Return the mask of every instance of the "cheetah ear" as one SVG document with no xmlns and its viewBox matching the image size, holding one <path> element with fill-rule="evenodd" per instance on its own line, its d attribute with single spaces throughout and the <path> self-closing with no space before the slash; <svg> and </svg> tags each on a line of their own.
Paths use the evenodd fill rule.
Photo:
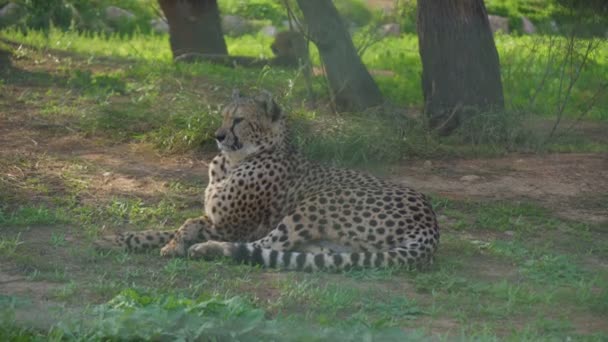
<svg viewBox="0 0 608 342">
<path fill-rule="evenodd" d="M 282 115 L 282 111 L 280 107 L 275 102 L 271 93 L 267 91 L 262 91 L 259 95 L 255 97 L 254 101 L 263 108 L 270 117 L 273 122 L 279 119 Z"/>
</svg>

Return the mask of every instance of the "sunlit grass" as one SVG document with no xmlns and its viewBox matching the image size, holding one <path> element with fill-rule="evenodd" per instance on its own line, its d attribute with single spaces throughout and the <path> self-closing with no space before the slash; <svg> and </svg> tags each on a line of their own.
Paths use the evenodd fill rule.
<svg viewBox="0 0 608 342">
<path fill-rule="evenodd" d="M 555 115 L 561 76 L 555 65 L 552 66 L 548 56 L 551 46 L 558 62 L 565 52 L 566 38 L 562 37 L 496 35 L 496 44 L 501 60 L 501 69 L 506 102 L 509 110 L 527 110 L 543 116 Z M 130 37 L 122 37 L 118 35 L 86 34 L 53 30 L 47 35 L 35 31 L 23 32 L 16 30 L 7 30 L 2 34 L 6 37 L 39 48 L 50 48 L 79 53 L 92 58 L 102 56 L 119 57 L 157 63 L 171 63 L 171 54 L 167 35 L 146 35 L 137 33 Z M 420 85 L 421 65 L 417 44 L 417 36 L 410 34 L 406 34 L 398 38 L 388 37 L 370 46 L 361 57 L 370 70 L 391 70 L 395 75 L 390 77 L 378 75 L 375 77 L 385 96 L 393 102 L 422 107 L 422 94 Z M 584 109 L 604 80 L 608 77 L 608 43 L 599 41 L 599 47 L 591 54 L 587 67 L 581 71 L 580 80 L 573 86 L 571 98 L 565 112 L 566 116 L 577 117 Z M 235 55 L 242 55 L 260 58 L 272 58 L 270 47 L 273 38 L 258 34 L 238 37 L 226 37 L 229 53 Z M 608 119 L 608 96 L 600 96 L 597 105 L 587 114 L 587 118 Z M 530 98 L 536 91 L 541 82 L 543 85 L 537 95 L 535 103 L 530 107 Z M 312 60 L 319 64 L 318 52 L 312 48 Z M 364 39 L 355 34 L 355 45 Z M 542 81 L 549 65 L 548 80 Z M 587 41 L 582 39 L 579 43 L 580 49 Z"/>
</svg>

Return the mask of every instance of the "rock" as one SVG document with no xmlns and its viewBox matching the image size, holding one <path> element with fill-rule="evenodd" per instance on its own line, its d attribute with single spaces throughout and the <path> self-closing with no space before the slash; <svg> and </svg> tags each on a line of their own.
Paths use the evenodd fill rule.
<svg viewBox="0 0 608 342">
<path fill-rule="evenodd" d="M 521 17 L 522 23 L 522 29 L 524 33 L 528 34 L 532 34 L 536 33 L 536 28 L 534 24 L 527 18 L 524 16 Z"/>
<path fill-rule="evenodd" d="M 492 32 L 496 32 L 501 31 L 504 33 L 509 33 L 509 19 L 504 17 L 493 15 L 488 15 L 488 18 Z"/>
<path fill-rule="evenodd" d="M 126 10 L 115 6 L 107 6 L 104 11 L 106 19 L 110 21 L 116 22 L 124 20 L 131 20 L 135 18 L 135 15 L 129 11 Z"/>
<path fill-rule="evenodd" d="M 481 177 L 476 175 L 465 175 L 460 178 L 460 181 L 467 182 L 473 182 L 478 180 L 482 178 Z"/>
<path fill-rule="evenodd" d="M 264 35 L 270 37 L 274 37 L 277 35 L 278 31 L 278 30 L 275 26 L 269 25 L 270 26 L 265 26 L 259 31 Z"/>
<path fill-rule="evenodd" d="M 25 9 L 21 5 L 14 3 L 10 2 L 4 6 L 0 10 L 0 28 L 12 25 L 18 22 L 25 14 Z"/>
<path fill-rule="evenodd" d="M 244 18 L 239 16 L 233 15 L 226 15 L 222 17 L 221 25 L 224 34 L 233 35 L 237 36 L 242 35 L 250 31 L 251 27 L 250 23 Z"/>
<path fill-rule="evenodd" d="M 433 165 L 431 161 L 430 160 L 426 160 L 423 164 L 423 167 L 426 169 L 432 169 Z"/>
<path fill-rule="evenodd" d="M 381 26 L 380 31 L 381 36 L 384 37 L 390 36 L 397 37 L 401 34 L 400 27 L 401 26 L 397 23 L 389 23 Z"/>
<path fill-rule="evenodd" d="M 153 31 L 160 34 L 167 33 L 169 32 L 169 28 L 168 24 L 164 19 L 158 18 L 156 19 L 151 19 L 149 23 Z"/>
</svg>

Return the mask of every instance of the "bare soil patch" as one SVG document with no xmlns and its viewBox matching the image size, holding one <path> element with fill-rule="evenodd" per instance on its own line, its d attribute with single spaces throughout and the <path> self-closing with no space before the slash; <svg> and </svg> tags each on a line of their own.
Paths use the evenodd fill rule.
<svg viewBox="0 0 608 342">
<path fill-rule="evenodd" d="M 0 264 L 0 294 L 21 297 L 26 297 L 38 301 L 47 301 L 49 298 L 50 292 L 58 288 L 61 284 L 45 281 L 33 281 L 22 275 L 19 269 L 12 265 L 4 262 Z"/>
<path fill-rule="evenodd" d="M 594 223 L 608 222 L 608 205 L 604 196 L 608 193 L 608 154 L 561 153 L 544 155 L 511 155 L 499 158 L 483 159 L 468 159 L 417 161 L 410 165 L 395 168 L 391 174 L 394 180 L 414 186 L 424 191 L 459 200 L 468 199 L 489 199 L 532 200 L 543 204 L 562 217 Z"/>
</svg>

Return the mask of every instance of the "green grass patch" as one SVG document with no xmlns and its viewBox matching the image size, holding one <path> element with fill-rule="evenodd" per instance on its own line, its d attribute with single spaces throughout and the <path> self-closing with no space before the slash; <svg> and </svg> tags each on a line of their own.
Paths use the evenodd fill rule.
<svg viewBox="0 0 608 342">
<path fill-rule="evenodd" d="M 289 318 L 267 319 L 263 310 L 253 306 L 241 297 L 221 298 L 206 295 L 192 300 L 179 295 L 171 295 L 138 291 L 134 289 L 126 289 L 107 303 L 83 313 L 88 319 L 62 320 L 53 326 L 48 334 L 51 338 L 63 340 L 157 340 L 172 339 L 197 340 L 202 338 L 208 340 L 273 340 L 278 339 L 290 341 L 330 340 L 358 340 L 361 336 L 389 341 L 418 340 L 422 338 L 420 333 L 408 334 L 399 329 L 392 328 L 374 329 L 361 324 L 352 324 L 347 327 L 331 326 L 323 327 L 306 324 Z M 8 320 L 3 322 L 2 331 L 11 339 L 23 336 L 29 337 L 39 335 L 34 332 L 19 328 Z"/>
<path fill-rule="evenodd" d="M 16 252 L 19 245 L 23 244 L 23 241 L 21 239 L 20 234 L 18 234 L 14 237 L 8 237 L 0 236 L 0 255 L 3 255 L 8 257 L 13 256 L 14 256 Z"/>
<path fill-rule="evenodd" d="M 52 225 L 67 222 L 68 220 L 67 213 L 62 210 L 56 210 L 41 206 L 37 207 L 20 207 L 13 211 L 4 210 L 0 207 L 0 226 L 11 227 L 19 227 L 35 225 Z"/>
<path fill-rule="evenodd" d="M 69 211 L 74 222 L 79 222 L 96 230 L 94 226 L 101 225 L 105 225 L 117 227 L 130 227 L 130 229 L 149 229 L 156 228 L 160 229 L 159 224 L 170 229 L 174 228 L 190 217 L 200 216 L 200 208 L 185 208 L 181 202 L 173 201 L 169 199 L 164 199 L 154 203 L 148 203 L 138 199 L 120 197 L 116 197 L 104 202 L 89 206 L 85 205 L 75 207 Z"/>
<path fill-rule="evenodd" d="M 529 202 L 495 201 L 453 201 L 446 199 L 434 199 L 434 207 L 445 214 L 458 220 L 453 227 L 462 230 L 476 229 L 502 232 L 506 231 L 519 232 L 530 232 L 539 229 L 555 229 L 561 222 L 551 217 L 550 211 L 536 204 Z"/>
</svg>

